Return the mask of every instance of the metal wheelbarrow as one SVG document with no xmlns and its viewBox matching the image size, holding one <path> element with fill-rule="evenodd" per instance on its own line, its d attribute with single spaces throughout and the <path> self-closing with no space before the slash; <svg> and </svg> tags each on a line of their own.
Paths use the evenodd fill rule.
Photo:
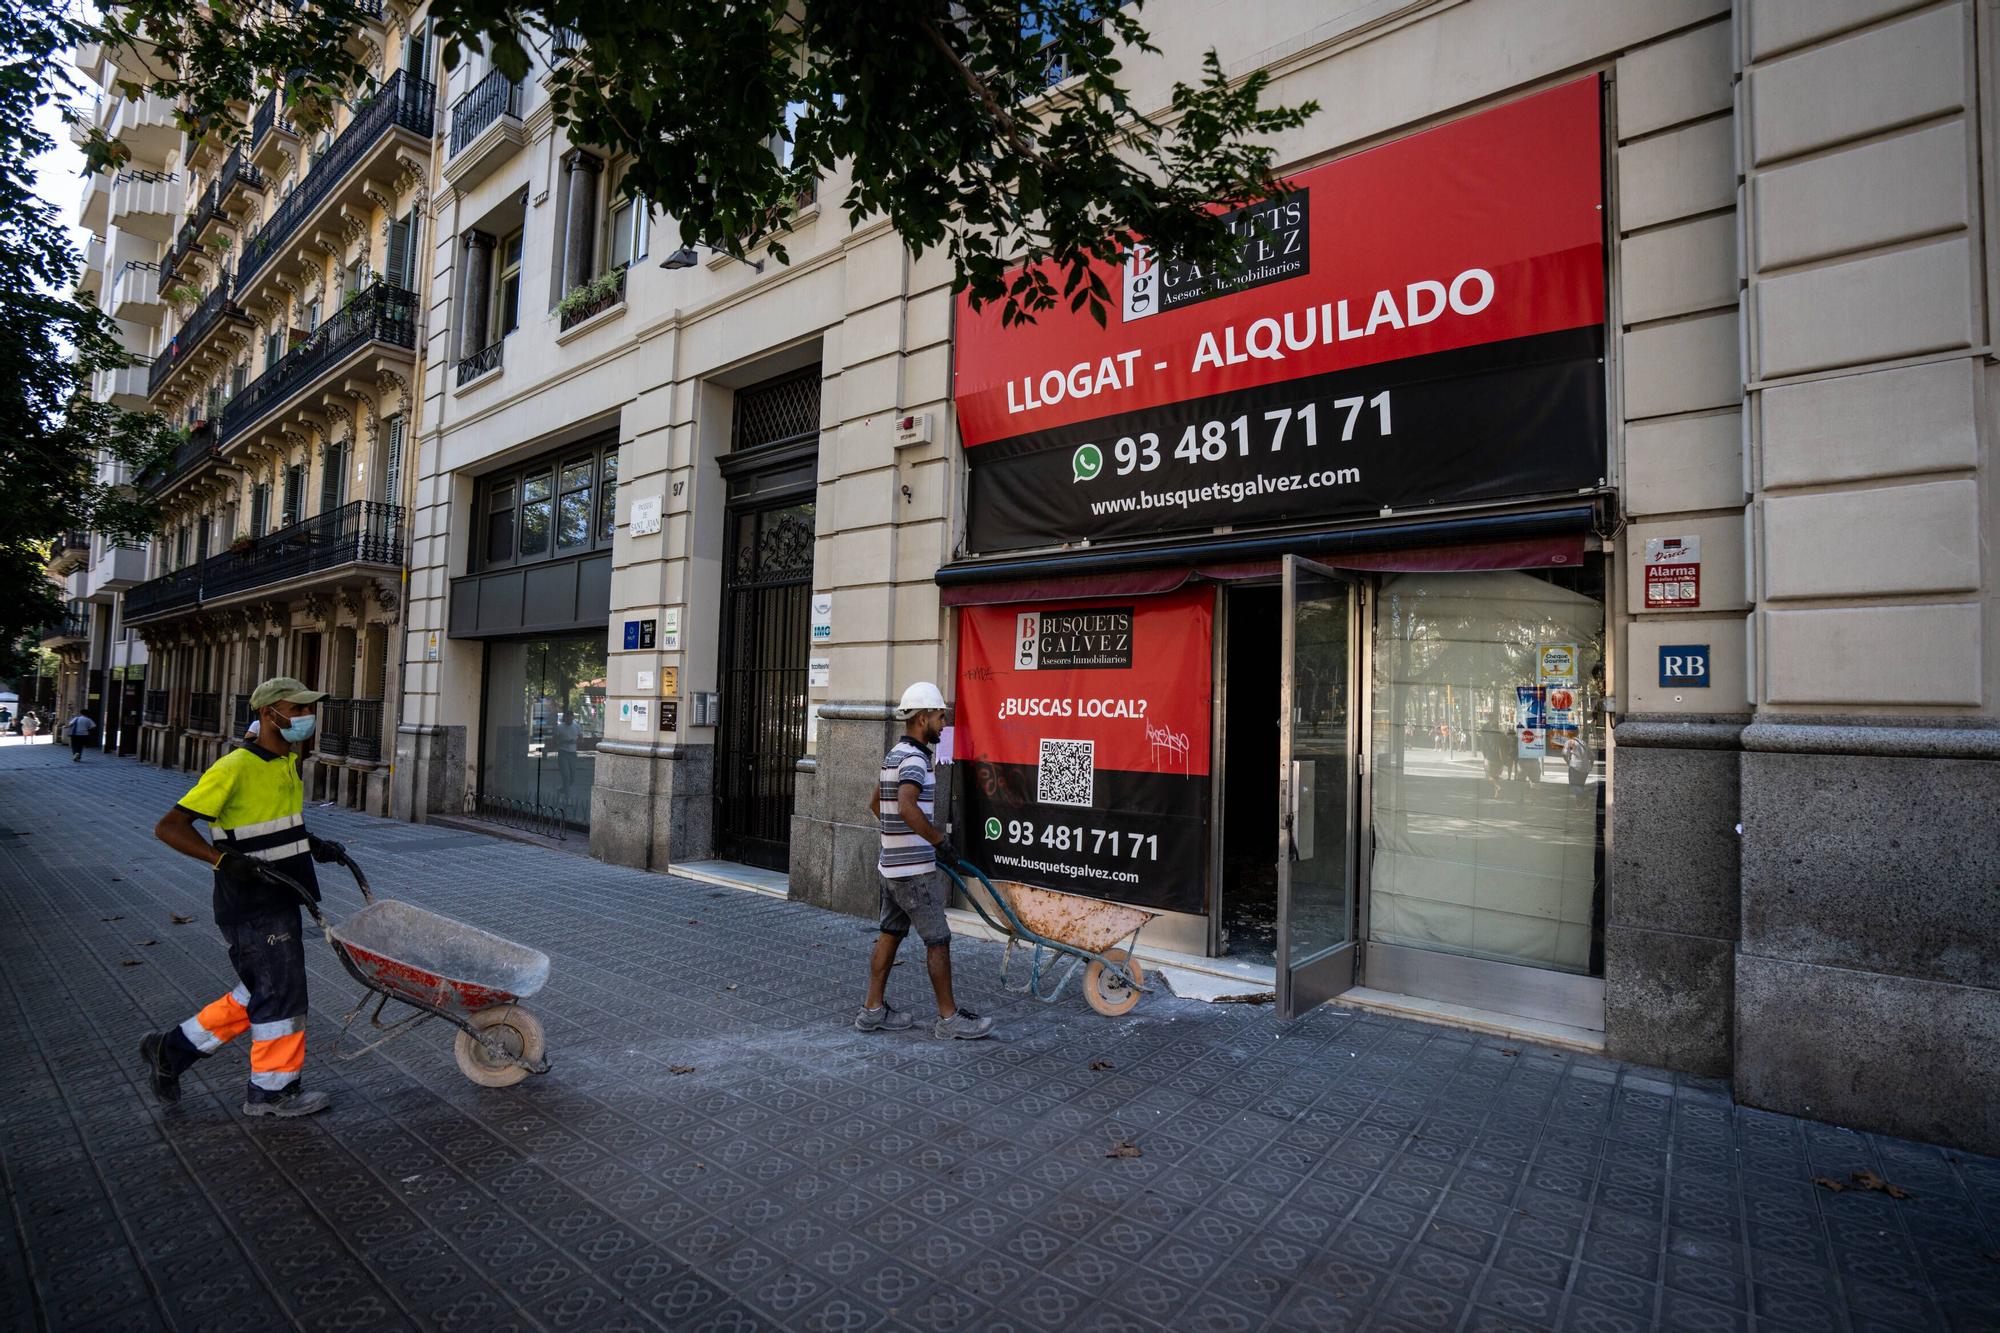
<svg viewBox="0 0 2000 1333">
<path fill-rule="evenodd" d="M 1006 942 L 1001 975 L 1005 983 L 1017 943 L 1033 946 L 1029 976 L 1025 986 L 1013 987 L 1046 1002 L 1055 1002 L 1081 964 L 1084 999 L 1094 1010 L 1106 1016 L 1121 1016 L 1135 1007 L 1145 989 L 1144 973 L 1134 955 L 1140 930 L 1158 914 L 1143 909 L 1010 881 L 995 882 L 969 860 L 954 864 L 938 863 L 979 914 Z M 976 880 L 981 889 L 975 893 L 970 882 Z"/>
<path fill-rule="evenodd" d="M 475 1084 L 502 1088 L 549 1070 L 542 1024 L 518 1002 L 538 992 L 546 981 L 551 963 L 544 953 L 442 915 L 399 901 L 374 899 L 361 867 L 345 855 L 339 859 L 353 876 L 366 905 L 351 917 L 330 926 L 305 888 L 285 873 L 265 867 L 265 875 L 299 895 L 342 965 L 366 990 L 344 1021 L 332 1057 L 344 1061 L 363 1055 L 433 1018 L 442 1018 L 460 1029 L 453 1052 L 460 1072 Z M 350 1029 L 374 997 L 370 1025 L 385 1034 L 358 1050 L 343 1050 Z M 383 1008 L 392 999 L 418 1011 L 384 1024 Z"/>
</svg>

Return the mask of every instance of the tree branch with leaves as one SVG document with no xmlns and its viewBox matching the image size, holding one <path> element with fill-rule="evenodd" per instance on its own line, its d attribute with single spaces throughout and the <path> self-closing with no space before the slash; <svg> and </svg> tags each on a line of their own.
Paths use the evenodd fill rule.
<svg viewBox="0 0 2000 1333">
<path fill-rule="evenodd" d="M 449 68 L 475 50 L 513 80 L 527 79 L 559 30 L 582 40 L 579 55 L 546 63 L 555 114 L 572 140 L 629 161 L 620 184 L 678 221 L 682 244 L 704 244 L 740 257 L 760 245 L 785 262 L 784 232 L 794 201 L 823 178 L 843 170 L 851 181 L 840 204 L 852 226 L 885 217 L 915 255 L 942 247 L 952 262 L 955 285 L 979 305 L 999 300 L 1010 323 L 1065 304 L 1104 320 L 1110 299 L 1099 266 L 1119 262 L 1134 243 L 1205 268 L 1230 267 L 1238 246 L 1219 211 L 1280 193 L 1269 139 L 1303 124 L 1317 106 L 1266 107 L 1267 75 L 1228 76 L 1211 50 L 1195 83 L 1174 83 L 1161 111 L 1142 111 L 1123 82 L 1129 60 L 1159 58 L 1134 4 L 1108 6 L 1075 0 L 633 0 L 558 0 L 531 10 L 507 0 L 433 0 L 428 11 Z M 368 19 L 353 0 L 314 3 L 132 0 L 109 11 L 104 40 L 148 45 L 162 74 L 150 88 L 179 102 L 194 135 L 241 136 L 241 106 L 280 85 L 294 119 L 359 95 L 371 74 L 344 39 Z"/>
</svg>

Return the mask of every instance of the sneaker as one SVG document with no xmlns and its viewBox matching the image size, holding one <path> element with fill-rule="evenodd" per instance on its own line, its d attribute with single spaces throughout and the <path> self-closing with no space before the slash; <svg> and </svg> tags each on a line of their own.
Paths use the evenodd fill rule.
<svg viewBox="0 0 2000 1333">
<path fill-rule="evenodd" d="M 293 1118 L 307 1116 L 329 1108 L 330 1096 L 325 1091 L 315 1090 L 290 1095 L 269 1101 L 246 1101 L 241 1109 L 246 1116 L 269 1116 L 281 1118 Z"/>
<path fill-rule="evenodd" d="M 978 1040 L 989 1036 L 993 1027 L 993 1019 L 981 1016 L 961 1007 L 952 1016 L 938 1020 L 933 1029 L 934 1036 L 945 1039 Z"/>
<path fill-rule="evenodd" d="M 157 1099 L 166 1104 L 177 1103 L 180 1097 L 179 1076 L 169 1071 L 165 1062 L 162 1033 L 150 1033 L 142 1039 L 139 1049 L 140 1058 L 146 1067 L 151 1087 Z"/>
<path fill-rule="evenodd" d="M 864 1032 L 908 1030 L 915 1022 L 909 1014 L 894 1009 L 885 1003 L 882 1007 L 873 1009 L 865 1008 L 861 1009 L 854 1022 L 855 1029 Z"/>
</svg>

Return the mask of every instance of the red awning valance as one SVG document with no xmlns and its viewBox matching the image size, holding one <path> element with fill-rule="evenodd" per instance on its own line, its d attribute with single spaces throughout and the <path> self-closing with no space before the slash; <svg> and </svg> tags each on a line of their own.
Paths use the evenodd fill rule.
<svg viewBox="0 0 2000 1333">
<path fill-rule="evenodd" d="M 1001 580 L 988 583 L 955 583 L 941 588 L 941 602 L 948 607 L 1076 600 L 1151 595 L 1170 592 L 1190 582 L 1252 582 L 1278 577 L 1281 563 L 1273 558 L 1230 562 L 1184 563 L 1162 568 Z M 1585 536 L 1580 532 L 1545 537 L 1383 550 L 1309 554 L 1308 559 L 1333 568 L 1390 573 L 1413 572 L 1460 572 L 1581 566 L 1585 550 Z"/>
</svg>

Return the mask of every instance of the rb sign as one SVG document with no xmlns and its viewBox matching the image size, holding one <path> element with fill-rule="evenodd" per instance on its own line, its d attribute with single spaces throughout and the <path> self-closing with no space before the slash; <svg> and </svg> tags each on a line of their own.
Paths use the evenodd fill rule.
<svg viewBox="0 0 2000 1333">
<path fill-rule="evenodd" d="M 1694 645 L 1662 645 L 1659 650 L 1660 658 L 1659 683 L 1662 688 L 1708 688 L 1710 684 L 1709 675 L 1709 644 Z"/>
</svg>

